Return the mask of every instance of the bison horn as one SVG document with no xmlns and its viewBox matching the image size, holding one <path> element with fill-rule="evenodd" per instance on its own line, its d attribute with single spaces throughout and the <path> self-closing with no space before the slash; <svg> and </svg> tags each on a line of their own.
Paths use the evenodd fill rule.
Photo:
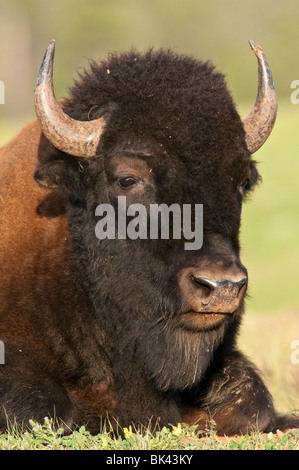
<svg viewBox="0 0 299 470">
<path fill-rule="evenodd" d="M 56 100 L 53 89 L 53 64 L 55 49 L 55 40 L 50 42 L 43 58 L 39 71 L 35 92 L 35 105 L 36 115 L 42 130 L 45 135 L 55 147 L 64 152 L 74 156 L 90 157 L 96 154 L 98 144 L 105 125 L 105 119 L 102 117 L 92 121 L 78 121 L 65 114 L 59 104 Z"/>
<path fill-rule="evenodd" d="M 52 40 L 46 51 L 39 71 L 35 93 L 35 107 L 38 120 L 43 132 L 53 145 L 64 152 L 75 156 L 90 157 L 96 154 L 97 147 L 105 126 L 105 121 L 104 117 L 91 121 L 78 121 L 65 114 L 56 100 L 53 89 L 53 63 L 56 41 Z M 269 136 L 274 126 L 277 110 L 277 102 L 272 74 L 263 50 L 257 43 L 249 42 L 258 60 L 259 81 L 257 98 L 253 109 L 243 122 L 247 147 L 251 154 L 260 148 Z"/>
<path fill-rule="evenodd" d="M 273 79 L 271 71 L 265 55 L 260 45 L 253 42 L 254 41 L 249 41 L 250 45 L 254 52 L 258 60 L 258 91 L 255 104 L 251 112 L 243 121 L 243 126 L 245 133 L 245 139 L 247 147 L 250 153 L 254 153 L 256 151 L 262 146 L 269 136 L 274 126 L 277 112 L 277 101 Z"/>
</svg>

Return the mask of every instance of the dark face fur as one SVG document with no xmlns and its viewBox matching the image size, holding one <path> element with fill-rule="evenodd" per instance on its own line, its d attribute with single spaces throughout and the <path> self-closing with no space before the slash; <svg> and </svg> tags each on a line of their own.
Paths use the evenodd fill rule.
<svg viewBox="0 0 299 470">
<path fill-rule="evenodd" d="M 210 295 L 209 288 L 197 280 L 209 277 L 221 282 L 232 277 L 246 277 L 246 271 L 239 259 L 239 231 L 242 200 L 257 180 L 257 172 L 245 145 L 242 124 L 221 75 L 214 72 L 210 65 L 163 52 L 149 53 L 143 56 L 134 53 L 124 56 L 114 56 L 106 63 L 91 66 L 91 70 L 72 88 L 71 97 L 64 102 L 65 111 L 77 120 L 94 119 L 107 112 L 110 121 L 98 147 L 98 156 L 80 162 L 85 171 L 80 172 L 76 159 L 54 150 L 46 165 L 39 169 L 36 176 L 39 181 L 54 181 L 54 186 L 67 188 L 70 198 L 68 210 L 75 257 L 95 309 L 98 320 L 114 346 L 123 354 L 134 355 L 134 358 L 161 389 L 185 389 L 199 380 L 226 334 L 232 334 L 239 322 L 246 285 L 242 289 L 236 302 L 230 301 L 227 292 L 212 302 L 210 310 L 204 307 L 204 298 Z M 98 240 L 94 232 L 98 220 L 94 211 L 99 204 L 108 203 L 117 208 L 117 196 L 126 196 L 128 205 L 139 202 L 149 209 L 150 204 L 203 204 L 203 247 L 196 251 L 184 250 L 184 240 L 117 240 Z"/>
</svg>

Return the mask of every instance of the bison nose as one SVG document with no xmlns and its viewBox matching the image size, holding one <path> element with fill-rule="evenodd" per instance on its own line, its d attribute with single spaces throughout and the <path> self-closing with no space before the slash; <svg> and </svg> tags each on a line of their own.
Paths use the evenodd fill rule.
<svg viewBox="0 0 299 470">
<path fill-rule="evenodd" d="M 233 313 L 240 307 L 244 298 L 247 286 L 247 273 L 242 270 L 234 271 L 232 276 L 227 275 L 217 279 L 202 275 L 191 270 L 185 272 L 184 280 L 181 284 L 182 293 L 184 298 L 191 310 L 204 313 Z"/>
<path fill-rule="evenodd" d="M 221 281 L 217 281 L 204 277 L 196 277 L 192 275 L 192 279 L 195 284 L 197 289 L 201 291 L 202 301 L 201 299 L 201 304 L 203 308 L 208 307 L 209 309 L 213 308 L 213 312 L 218 311 L 225 309 L 226 311 L 231 309 L 238 302 L 239 296 L 241 300 L 244 297 L 240 294 L 242 289 L 247 283 L 247 278 L 245 277 L 237 281 L 225 280 Z"/>
<path fill-rule="evenodd" d="M 193 281 L 200 287 L 204 288 L 209 297 L 214 293 L 224 289 L 229 291 L 237 295 L 238 295 L 240 291 L 247 281 L 247 277 L 244 277 L 238 281 L 222 280 L 224 281 L 215 281 L 205 277 L 196 277 L 192 275 Z"/>
</svg>

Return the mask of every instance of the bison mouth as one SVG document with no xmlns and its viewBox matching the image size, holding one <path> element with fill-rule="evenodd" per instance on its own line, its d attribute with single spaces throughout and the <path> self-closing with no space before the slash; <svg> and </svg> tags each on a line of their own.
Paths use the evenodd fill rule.
<svg viewBox="0 0 299 470">
<path fill-rule="evenodd" d="M 231 321 L 234 316 L 232 313 L 214 312 L 201 312 L 189 311 L 180 315 L 179 326 L 189 330 L 200 331 L 212 329 L 217 327 L 221 325 L 225 322 Z"/>
</svg>

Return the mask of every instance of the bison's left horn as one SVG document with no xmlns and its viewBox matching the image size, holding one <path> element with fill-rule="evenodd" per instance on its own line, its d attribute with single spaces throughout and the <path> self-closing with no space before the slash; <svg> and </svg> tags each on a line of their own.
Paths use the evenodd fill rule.
<svg viewBox="0 0 299 470">
<path fill-rule="evenodd" d="M 254 52 L 258 60 L 258 91 L 256 101 L 254 107 L 251 112 L 243 121 L 243 125 L 247 147 L 250 153 L 254 153 L 256 151 L 262 146 L 269 136 L 274 126 L 277 112 L 277 101 L 273 79 L 271 71 L 265 55 L 260 45 L 253 42 L 254 41 L 249 41 L 250 45 Z"/>
<path fill-rule="evenodd" d="M 92 121 L 78 121 L 65 114 L 56 100 L 53 89 L 53 64 L 55 48 L 55 42 L 53 39 L 50 43 L 46 51 L 40 67 L 35 92 L 35 105 L 36 115 L 42 130 L 45 135 L 55 147 L 64 152 L 74 156 L 90 157 L 95 155 L 99 141 L 105 125 L 105 121 L 103 117 Z"/>
</svg>

